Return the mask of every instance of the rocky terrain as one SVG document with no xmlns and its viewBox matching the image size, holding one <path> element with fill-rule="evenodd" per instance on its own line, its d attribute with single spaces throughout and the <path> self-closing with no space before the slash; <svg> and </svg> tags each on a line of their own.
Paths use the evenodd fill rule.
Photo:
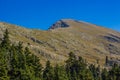
<svg viewBox="0 0 120 80">
<path fill-rule="evenodd" d="M 69 52 L 74 52 L 76 56 L 77 55 L 84 57 L 88 62 L 88 63 L 92 63 L 96 64 L 96 61 L 99 60 L 99 64 L 104 66 L 105 56 L 107 56 L 120 59 L 120 33 L 106 28 L 89 23 L 81 21 L 78 21 L 70 19 L 63 19 L 59 21 L 58 21 L 52 25 L 49 29 L 49 30 L 44 31 L 35 29 L 26 29 L 26 28 L 15 25 L 2 22 L 0 22 L 0 35 L 1 39 L 3 36 L 3 32 L 7 29 L 9 30 L 11 42 L 16 44 L 17 43 L 20 41 L 24 43 L 23 44 L 24 46 L 28 46 L 32 52 L 36 55 L 40 57 L 42 65 L 43 64 L 44 64 L 46 60 L 50 60 L 53 64 L 56 63 L 63 63 L 67 58 Z"/>
</svg>

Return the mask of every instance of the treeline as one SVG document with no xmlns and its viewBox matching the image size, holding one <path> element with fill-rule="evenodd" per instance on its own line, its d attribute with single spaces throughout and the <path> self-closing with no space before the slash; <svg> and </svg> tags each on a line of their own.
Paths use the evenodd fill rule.
<svg viewBox="0 0 120 80">
<path fill-rule="evenodd" d="M 4 36 L 1 43 L 0 44 L 0 80 L 120 80 L 120 66 L 119 66 L 116 64 L 114 64 L 112 68 L 109 70 L 105 69 L 101 70 L 100 67 L 100 66 L 95 67 L 95 65 L 91 64 L 92 65 L 88 65 L 86 61 L 81 57 L 76 57 L 71 51 L 69 54 L 69 58 L 66 60 L 64 65 L 60 65 L 56 64 L 55 66 L 51 66 L 50 60 L 46 62 L 46 66 L 43 68 L 39 58 L 30 52 L 30 51 L 27 47 L 25 48 L 24 49 L 21 42 L 18 43 L 18 45 L 11 44 L 10 40 L 9 39 L 9 33 L 7 29 L 4 34 Z"/>
</svg>

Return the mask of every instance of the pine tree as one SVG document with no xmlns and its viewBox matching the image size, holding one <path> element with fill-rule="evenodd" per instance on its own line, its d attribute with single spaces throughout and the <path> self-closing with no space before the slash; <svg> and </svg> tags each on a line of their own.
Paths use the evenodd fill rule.
<svg viewBox="0 0 120 80">
<path fill-rule="evenodd" d="M 88 68 L 87 70 L 87 66 L 86 63 L 84 59 L 81 59 L 83 58 L 79 56 L 77 60 L 76 56 L 72 53 L 69 53 L 69 57 L 67 61 L 66 62 L 66 71 L 68 75 L 69 79 L 70 80 L 93 80 L 93 78 L 92 74 Z"/>
<path fill-rule="evenodd" d="M 46 64 L 46 66 L 43 72 L 43 80 L 54 80 L 53 69 L 54 68 L 50 65 L 50 61 L 47 61 Z"/>
<path fill-rule="evenodd" d="M 17 78 L 15 77 L 19 74 L 16 73 L 18 69 L 19 64 L 18 59 L 18 58 L 15 46 L 13 45 L 12 44 L 10 51 L 10 69 L 8 73 L 10 77 L 11 80 Z"/>
<path fill-rule="evenodd" d="M 62 80 L 69 80 L 69 76 L 68 78 L 67 73 L 64 66 L 59 66 L 59 79 Z"/>
<path fill-rule="evenodd" d="M 120 66 L 118 64 L 114 64 L 112 67 L 112 68 L 109 72 L 109 79 L 112 80 L 120 80 Z"/>
<path fill-rule="evenodd" d="M 35 77 L 41 78 L 39 77 L 41 77 L 42 65 L 41 66 L 40 61 L 38 57 L 34 55 L 33 54 L 33 59 L 34 57 L 33 61 L 34 59 L 33 68 L 35 72 Z"/>
<path fill-rule="evenodd" d="M 76 66 L 75 63 L 77 60 L 76 55 L 75 57 L 74 53 L 70 52 L 69 55 L 68 61 L 67 59 L 66 62 L 66 71 L 68 75 L 68 78 L 69 76 L 70 80 L 74 80 L 75 77 L 73 76 L 76 76 L 76 70 L 75 72 L 76 68 L 75 70 Z"/>
<path fill-rule="evenodd" d="M 8 72 L 9 66 L 8 67 L 9 61 L 9 52 L 10 42 L 7 28 L 6 31 L 5 31 L 3 39 L 0 45 L 0 80 L 9 80 Z"/>
<path fill-rule="evenodd" d="M 97 73 L 95 65 L 91 64 L 89 67 L 90 72 L 91 71 L 94 78 L 96 80 L 97 76 Z"/>
<path fill-rule="evenodd" d="M 31 78 L 36 80 L 41 78 L 42 76 L 41 77 L 42 69 L 42 65 L 40 63 L 40 59 L 36 56 L 31 53 L 28 47 L 26 47 L 24 52 L 25 60 L 26 71 L 33 77 Z M 31 73 L 30 74 L 30 72 L 31 72 Z"/>
<path fill-rule="evenodd" d="M 10 45 L 9 34 L 8 30 L 6 28 L 6 31 L 5 31 L 3 39 L 1 43 L 1 47 L 7 49 L 9 49 Z"/>
<path fill-rule="evenodd" d="M 100 80 L 101 80 L 101 76 L 100 65 L 98 65 L 98 67 L 96 69 L 97 78 L 95 79 Z"/>
<path fill-rule="evenodd" d="M 102 72 L 101 77 L 102 75 L 102 80 L 109 80 L 108 77 L 108 73 L 106 69 L 103 69 Z"/>
<path fill-rule="evenodd" d="M 0 80 L 9 80 L 9 77 L 7 73 L 8 73 L 7 60 L 5 56 L 7 55 L 3 54 L 5 53 L 1 51 L 0 54 Z"/>
<path fill-rule="evenodd" d="M 60 80 L 60 79 L 59 76 L 60 78 L 59 72 L 59 68 L 58 63 L 54 68 L 54 79 L 56 80 Z"/>
</svg>

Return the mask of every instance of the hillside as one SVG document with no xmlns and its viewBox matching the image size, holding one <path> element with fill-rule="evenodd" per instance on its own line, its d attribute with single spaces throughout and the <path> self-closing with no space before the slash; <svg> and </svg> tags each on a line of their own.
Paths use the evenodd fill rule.
<svg viewBox="0 0 120 80">
<path fill-rule="evenodd" d="M 44 64 L 46 60 L 50 60 L 53 63 L 63 63 L 67 58 L 69 52 L 74 52 L 76 56 L 77 55 L 84 57 L 89 63 L 96 63 L 96 60 L 99 60 L 100 64 L 103 65 L 105 60 L 105 56 L 111 56 L 116 58 L 120 58 L 120 33 L 103 27 L 92 24 L 86 22 L 73 20 L 69 19 L 63 19 L 53 24 L 49 29 L 50 30 L 44 31 L 40 30 L 28 29 L 18 26 L 6 23 L 0 22 L 0 35 L 1 39 L 3 36 L 3 32 L 7 29 L 9 30 L 11 42 L 13 43 L 17 43 L 21 40 L 24 44 L 24 46 L 29 46 L 29 47 L 34 54 L 40 57 L 42 63 Z"/>
</svg>

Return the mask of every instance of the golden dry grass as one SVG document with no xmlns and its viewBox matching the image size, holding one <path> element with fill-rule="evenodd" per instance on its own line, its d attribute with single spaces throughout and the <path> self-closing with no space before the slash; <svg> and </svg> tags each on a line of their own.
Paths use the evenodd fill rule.
<svg viewBox="0 0 120 80">
<path fill-rule="evenodd" d="M 119 49 L 120 49 L 120 43 L 115 42 L 111 42 L 105 39 L 104 40 L 104 36 L 109 36 L 109 34 L 111 34 L 120 37 L 120 33 L 112 30 L 101 27 L 91 24 L 84 22 L 77 22 L 73 20 L 62 20 L 70 26 L 66 28 L 60 28 L 52 30 L 47 31 L 35 30 L 23 28 L 18 26 L 0 22 L 0 34 L 2 34 L 6 28 L 9 30 L 10 34 L 10 38 L 13 43 L 16 42 L 20 41 L 24 42 L 24 46 L 28 46 L 28 43 L 30 43 L 29 47 L 33 53 L 41 58 L 42 65 L 43 63 L 44 65 L 46 60 L 50 60 L 53 64 L 57 63 L 61 63 L 61 64 L 67 59 L 68 53 L 72 51 L 73 52 L 78 56 L 82 56 L 83 57 L 90 63 L 96 63 L 96 61 L 98 58 L 100 65 L 104 65 L 105 57 L 106 56 L 110 56 L 110 53 L 108 49 L 108 44 L 112 44 Z M 111 55 L 115 57 L 116 58 L 120 58 L 120 53 L 118 49 L 118 55 L 114 54 Z M 114 52 L 114 49 L 113 50 Z"/>
</svg>

